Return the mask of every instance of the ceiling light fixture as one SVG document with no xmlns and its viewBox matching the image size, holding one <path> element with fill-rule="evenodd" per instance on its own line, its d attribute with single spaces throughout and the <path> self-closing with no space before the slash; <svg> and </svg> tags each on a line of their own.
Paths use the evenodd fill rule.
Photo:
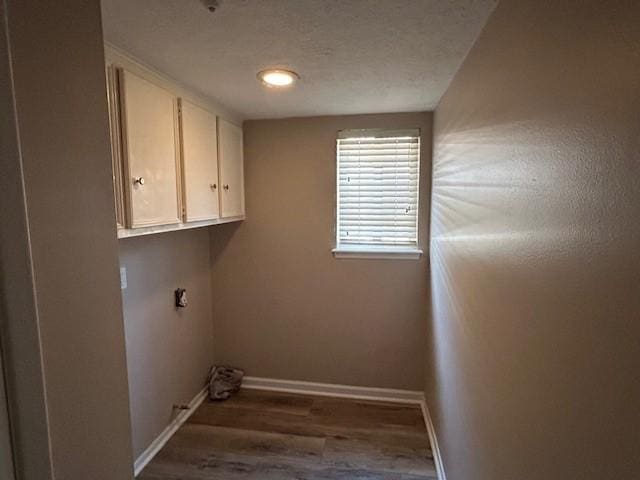
<svg viewBox="0 0 640 480">
<path fill-rule="evenodd" d="M 276 88 L 283 88 L 291 85 L 301 77 L 295 72 L 282 69 L 267 69 L 262 71 L 257 74 L 257 78 L 264 84 L 269 87 Z"/>
</svg>

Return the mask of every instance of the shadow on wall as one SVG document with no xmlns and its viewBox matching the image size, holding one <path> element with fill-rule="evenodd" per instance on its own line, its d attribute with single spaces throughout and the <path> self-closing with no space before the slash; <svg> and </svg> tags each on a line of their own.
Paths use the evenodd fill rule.
<svg viewBox="0 0 640 480">
<path fill-rule="evenodd" d="M 216 261 L 225 249 L 238 230 L 242 226 L 242 222 L 233 222 L 215 226 L 209 229 L 211 263 L 214 266 Z"/>
</svg>

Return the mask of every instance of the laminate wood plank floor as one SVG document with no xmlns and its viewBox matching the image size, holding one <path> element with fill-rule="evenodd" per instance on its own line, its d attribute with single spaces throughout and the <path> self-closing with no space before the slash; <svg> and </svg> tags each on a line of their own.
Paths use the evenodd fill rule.
<svg viewBox="0 0 640 480">
<path fill-rule="evenodd" d="M 279 393 L 244 389 L 226 402 L 205 401 L 140 474 L 139 480 L 415 480 L 436 479 L 436 472 L 420 407 L 412 405 Z"/>
</svg>

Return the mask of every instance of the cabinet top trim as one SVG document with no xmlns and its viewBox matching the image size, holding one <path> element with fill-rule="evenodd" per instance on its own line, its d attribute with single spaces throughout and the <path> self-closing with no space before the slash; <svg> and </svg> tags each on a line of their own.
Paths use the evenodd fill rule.
<svg viewBox="0 0 640 480">
<path fill-rule="evenodd" d="M 179 81 L 162 72 L 155 69 L 144 62 L 119 48 L 105 41 L 105 58 L 108 64 L 112 64 L 124 68 L 141 77 L 156 84 L 172 93 L 176 96 L 198 105 L 225 120 L 238 126 L 242 126 L 243 116 L 229 108 L 224 106 L 214 99 L 195 93 Z"/>
</svg>

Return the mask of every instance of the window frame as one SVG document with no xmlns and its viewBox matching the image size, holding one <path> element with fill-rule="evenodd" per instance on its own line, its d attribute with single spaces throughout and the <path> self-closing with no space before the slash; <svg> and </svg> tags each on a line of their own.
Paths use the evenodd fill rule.
<svg viewBox="0 0 640 480">
<path fill-rule="evenodd" d="M 415 260 L 420 258 L 423 252 L 420 246 L 420 189 L 422 153 L 422 143 L 421 132 L 419 128 L 403 129 L 378 129 L 359 129 L 339 130 L 336 138 L 335 149 L 336 164 L 335 175 L 336 185 L 334 207 L 334 247 L 332 251 L 335 258 L 378 259 L 400 259 Z M 352 244 L 340 244 L 339 216 L 340 203 L 340 173 L 339 142 L 344 139 L 370 137 L 379 138 L 390 138 L 403 136 L 418 137 L 418 173 L 416 181 L 416 240 L 415 245 L 400 245 Z"/>
</svg>

